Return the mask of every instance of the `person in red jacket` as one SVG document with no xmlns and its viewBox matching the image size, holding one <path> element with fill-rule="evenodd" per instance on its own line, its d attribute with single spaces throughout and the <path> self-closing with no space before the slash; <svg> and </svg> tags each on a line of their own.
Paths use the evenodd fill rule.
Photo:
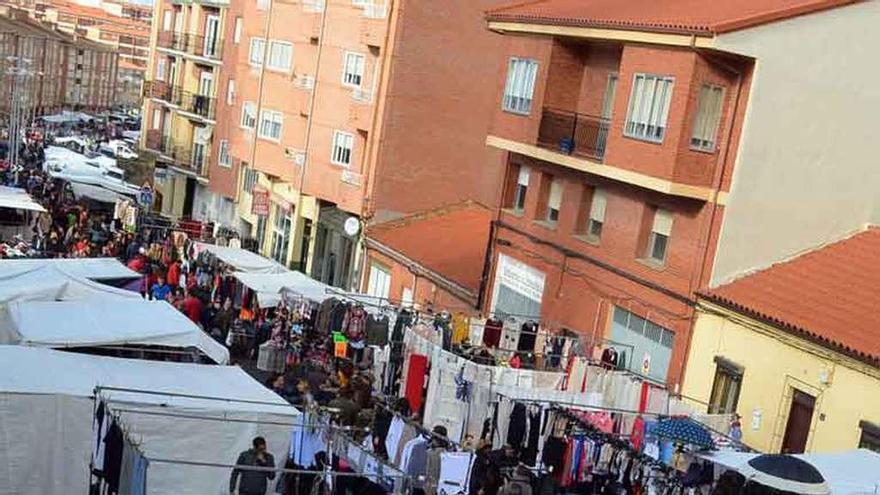
<svg viewBox="0 0 880 495">
<path fill-rule="evenodd" d="M 203 309 L 201 301 L 187 289 L 182 305 L 183 313 L 192 321 L 197 324 L 200 323 Z"/>
<path fill-rule="evenodd" d="M 179 287 L 181 269 L 180 264 L 177 260 L 173 260 L 168 268 L 167 273 L 167 281 L 170 286 L 174 288 Z"/>
</svg>

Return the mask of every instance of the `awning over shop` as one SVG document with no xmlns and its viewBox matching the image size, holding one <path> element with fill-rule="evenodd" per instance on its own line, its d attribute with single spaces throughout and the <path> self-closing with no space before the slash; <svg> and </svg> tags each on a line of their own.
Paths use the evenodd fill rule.
<svg viewBox="0 0 880 495">
<path fill-rule="evenodd" d="M 263 273 L 265 274 L 289 272 L 289 270 L 279 263 L 243 249 L 220 246 L 198 242 L 196 245 L 196 253 L 207 252 L 213 255 L 223 262 L 235 268 L 237 271 L 251 273 Z"/>
<path fill-rule="evenodd" d="M 0 186 L 0 208 L 7 208 L 12 209 L 45 212 L 45 208 L 37 202 L 23 189 L 4 186 Z"/>
<path fill-rule="evenodd" d="M 53 266 L 62 272 L 72 277 L 81 278 L 98 281 L 104 280 L 133 279 L 141 278 L 140 274 L 130 269 L 115 258 L 55 258 L 51 259 L 26 259 L 0 260 L 0 281 L 4 278 L 18 275 L 47 266 Z"/>
<path fill-rule="evenodd" d="M 9 344 L 56 348 L 75 347 L 101 347 L 130 345 L 159 346 L 184 349 L 195 348 L 218 364 L 224 365 L 229 363 L 229 351 L 209 336 L 180 312 L 165 301 L 146 301 L 139 299 L 92 299 L 87 301 L 65 302 L 16 302 L 8 305 L 0 321 L 0 344 Z"/>
</svg>

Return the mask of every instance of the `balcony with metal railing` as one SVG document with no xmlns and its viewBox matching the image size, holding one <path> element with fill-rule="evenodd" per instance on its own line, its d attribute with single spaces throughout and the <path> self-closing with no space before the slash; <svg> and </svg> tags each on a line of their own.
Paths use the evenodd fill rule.
<svg viewBox="0 0 880 495">
<path fill-rule="evenodd" d="M 544 108 L 538 134 L 538 146 L 546 148 L 569 155 L 576 155 L 601 162 L 604 159 L 609 128 L 610 120 L 600 117 L 562 110 L 549 108 Z"/>
<path fill-rule="evenodd" d="M 157 44 L 160 48 L 180 52 L 197 57 L 218 61 L 222 59 L 222 40 L 218 36 L 206 37 L 202 35 L 189 33 L 180 33 L 172 31 L 163 31 L 158 34 Z"/>
<path fill-rule="evenodd" d="M 171 136 L 164 136 L 161 130 L 149 130 L 146 135 L 145 146 L 147 150 L 157 154 L 164 159 L 169 159 L 175 167 L 192 173 L 201 177 L 207 177 L 209 145 L 196 146 L 195 144 L 188 144 L 175 139 Z"/>
<path fill-rule="evenodd" d="M 216 98 L 209 96 L 185 91 L 179 87 L 172 86 L 162 81 L 146 81 L 144 84 L 144 96 L 148 98 L 154 98 L 178 107 L 179 111 L 190 116 L 194 116 L 213 121 L 216 115 Z"/>
</svg>

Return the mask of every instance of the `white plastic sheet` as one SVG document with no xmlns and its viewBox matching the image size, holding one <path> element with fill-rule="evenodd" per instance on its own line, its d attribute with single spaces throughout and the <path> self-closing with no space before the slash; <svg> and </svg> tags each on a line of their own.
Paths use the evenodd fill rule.
<svg viewBox="0 0 880 495">
<path fill-rule="evenodd" d="M 72 275 L 65 269 L 57 264 L 47 264 L 39 267 L 27 269 L 10 270 L 4 273 L 0 270 L 0 303 L 7 303 L 13 301 L 60 301 L 83 300 L 93 298 L 132 298 L 141 299 L 140 295 L 134 292 L 116 288 Z"/>
<path fill-rule="evenodd" d="M 813 465 L 824 477 L 833 495 L 875 495 L 880 492 L 880 454 L 863 449 L 834 453 L 795 455 L 799 458 Z M 732 470 L 737 470 L 746 465 L 748 461 L 761 454 L 720 451 L 699 456 Z"/>
<path fill-rule="evenodd" d="M 225 263 L 233 267 L 238 271 L 252 273 L 281 273 L 290 272 L 284 266 L 274 261 L 263 257 L 249 251 L 243 249 L 220 246 L 198 242 L 196 245 L 196 254 L 207 251 Z"/>
<path fill-rule="evenodd" d="M 138 299 L 93 299 L 88 301 L 68 302 L 11 302 L 5 309 L 8 319 L 0 330 L 0 344 L 12 344 L 54 348 L 115 346 L 124 345 L 152 345 L 183 349 L 196 348 L 218 364 L 224 365 L 229 363 L 229 351 L 165 301 L 146 301 Z"/>
<path fill-rule="evenodd" d="M 4 186 L 0 186 L 0 208 L 46 212 L 45 208 L 38 203 L 23 189 Z"/>
<path fill-rule="evenodd" d="M 264 423 L 296 423 L 300 413 L 237 367 L 151 362 L 75 354 L 45 349 L 0 345 L 0 362 L 4 363 L 4 373 L 0 374 L 0 475 L 0 494 L 33 495 L 57 495 L 87 492 L 89 456 L 91 452 L 93 401 L 90 397 L 97 385 L 220 398 L 225 400 L 186 398 L 134 392 L 102 392 L 110 401 L 111 407 L 118 411 L 125 426 L 139 440 L 146 457 L 233 464 L 240 451 L 247 450 L 254 435 L 264 436 L 277 462 L 283 462 L 291 427 Z M 148 470 L 148 494 L 184 493 L 201 494 L 228 493 L 229 470 L 155 463 Z M 215 417 L 216 421 L 145 414 L 151 413 Z"/>
<path fill-rule="evenodd" d="M 73 277 L 82 278 L 98 281 L 102 280 L 123 279 L 138 279 L 142 275 L 130 269 L 115 258 L 54 258 L 52 259 L 20 259 L 0 260 L 0 277 L 4 277 L 23 273 L 50 265 L 57 267 L 66 274 Z"/>
</svg>

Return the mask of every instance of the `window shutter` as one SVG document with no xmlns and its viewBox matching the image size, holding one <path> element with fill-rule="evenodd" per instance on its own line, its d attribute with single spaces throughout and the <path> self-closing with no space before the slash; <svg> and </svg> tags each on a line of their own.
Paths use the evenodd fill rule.
<svg viewBox="0 0 880 495">
<path fill-rule="evenodd" d="M 553 179 L 550 185 L 550 188 L 548 202 L 548 207 L 559 211 L 561 203 L 562 185 L 560 179 Z"/>
<path fill-rule="evenodd" d="M 590 215 L 590 219 L 595 220 L 600 222 L 604 222 L 606 206 L 606 196 L 603 189 L 594 189 L 592 200 Z"/>
<path fill-rule="evenodd" d="M 658 234 L 664 235 L 668 237 L 671 235 L 671 232 L 673 221 L 672 213 L 666 210 L 661 209 L 657 209 L 655 213 L 653 227 L 652 231 Z"/>
<path fill-rule="evenodd" d="M 519 170 L 518 181 L 517 179 L 517 184 L 527 187 L 529 183 L 529 176 L 530 172 L 529 168 L 525 166 L 521 166 Z"/>
</svg>

